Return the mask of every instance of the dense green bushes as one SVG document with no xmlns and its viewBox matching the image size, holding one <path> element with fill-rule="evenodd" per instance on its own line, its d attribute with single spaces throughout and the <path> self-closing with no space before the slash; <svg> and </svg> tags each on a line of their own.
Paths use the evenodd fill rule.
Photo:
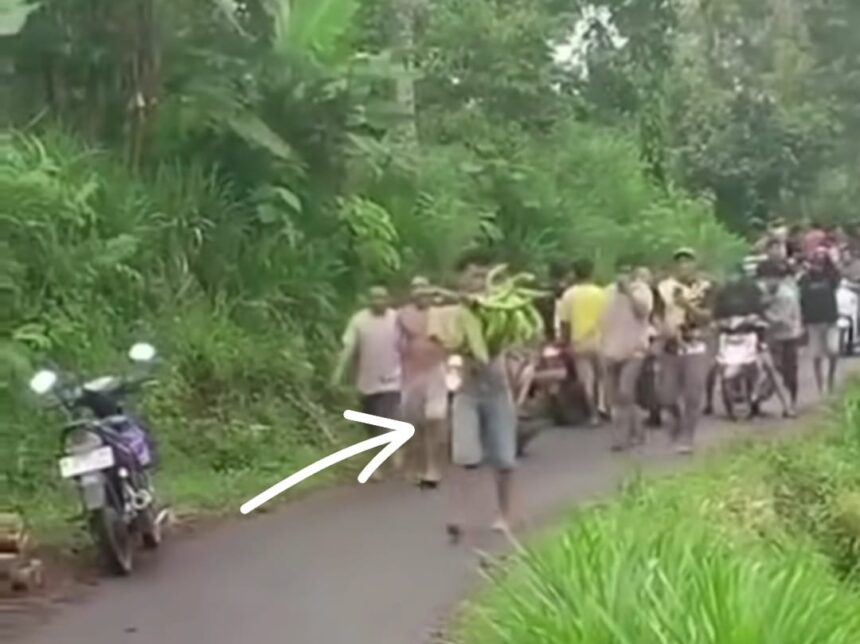
<svg viewBox="0 0 860 644">
<path fill-rule="evenodd" d="M 840 428 L 784 444 L 751 444 L 733 452 L 731 458 L 720 457 L 701 473 L 687 473 L 657 483 L 635 483 L 618 501 L 578 512 L 562 528 L 522 553 L 466 614 L 460 626 L 461 641 L 472 644 L 546 642 L 595 644 L 604 643 L 740 644 L 749 642 L 847 644 L 860 640 L 860 621 L 856 609 L 860 596 L 857 574 L 860 569 L 860 446 L 856 424 L 860 395 L 857 390 L 845 400 Z"/>
<path fill-rule="evenodd" d="M 0 238 L 6 240 L 0 281 L 7 306 L 3 311 L 0 395 L 0 495 L 3 505 L 22 505 L 34 519 L 57 520 L 73 511 L 71 500 L 57 501 L 62 488 L 56 477 L 57 418 L 37 412 L 37 405 L 26 393 L 26 378 L 32 366 L 48 362 L 95 374 L 121 366 L 123 350 L 137 337 L 155 341 L 167 360 L 160 384 L 148 401 L 149 412 L 157 421 L 165 465 L 165 485 L 178 489 L 177 502 L 228 504 L 292 467 L 307 461 L 337 439 L 325 388 L 327 360 L 335 339 L 330 329 L 337 316 L 327 273 L 313 287 L 291 292 L 287 301 L 271 286 L 283 269 L 266 271 L 271 258 L 255 241 L 264 231 L 254 230 L 249 204 L 236 196 L 224 179 L 197 167 L 159 167 L 148 180 L 134 177 L 108 153 L 84 148 L 68 137 L 53 135 L 42 139 L 7 134 L 0 142 Z M 319 267 L 297 261 L 294 273 L 310 281 Z M 299 309 L 308 317 L 286 314 Z"/>
</svg>

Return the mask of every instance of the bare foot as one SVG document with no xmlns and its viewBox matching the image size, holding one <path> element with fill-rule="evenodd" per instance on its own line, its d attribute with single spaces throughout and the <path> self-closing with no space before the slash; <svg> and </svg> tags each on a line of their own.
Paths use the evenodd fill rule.
<svg viewBox="0 0 860 644">
<path fill-rule="evenodd" d="M 493 531 L 500 533 L 506 536 L 511 537 L 512 533 L 509 521 L 505 518 L 499 515 L 493 523 L 492 526 Z"/>
</svg>

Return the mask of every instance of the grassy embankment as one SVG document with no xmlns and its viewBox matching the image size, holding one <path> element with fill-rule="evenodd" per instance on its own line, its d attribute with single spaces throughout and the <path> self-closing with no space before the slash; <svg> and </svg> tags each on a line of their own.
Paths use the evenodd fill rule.
<svg viewBox="0 0 860 644">
<path fill-rule="evenodd" d="M 835 421 L 826 430 L 787 441 L 736 446 L 709 459 L 704 468 L 654 482 L 635 481 L 618 499 L 577 511 L 553 531 L 530 545 L 496 576 L 488 589 L 466 607 L 456 626 L 457 641 L 472 644 L 767 644 L 854 644 L 860 641 L 860 587 L 857 576 L 860 551 L 860 391 L 856 386 L 839 404 Z"/>
</svg>

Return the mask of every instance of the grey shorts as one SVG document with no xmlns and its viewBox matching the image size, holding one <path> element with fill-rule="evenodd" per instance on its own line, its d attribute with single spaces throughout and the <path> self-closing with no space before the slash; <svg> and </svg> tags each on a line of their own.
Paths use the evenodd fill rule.
<svg viewBox="0 0 860 644">
<path fill-rule="evenodd" d="M 684 354 L 680 355 L 664 353 L 659 359 L 659 369 L 658 388 L 660 402 L 666 406 L 673 406 L 683 401 L 689 401 L 704 396 L 708 374 L 711 368 L 712 361 L 707 352 L 693 354 Z"/>
<path fill-rule="evenodd" d="M 510 470 L 516 466 L 516 447 L 517 413 L 509 391 L 501 391 L 497 393 L 478 396 L 465 393 L 456 393 L 453 401 L 451 434 L 453 463 L 462 466 L 475 466 L 486 464 L 498 470 Z"/>
<path fill-rule="evenodd" d="M 444 421 L 447 415 L 448 395 L 445 366 L 441 365 L 438 369 L 433 369 L 409 382 L 404 382 L 402 394 L 402 405 L 403 419 L 409 423 L 418 424 L 429 421 Z"/>
<path fill-rule="evenodd" d="M 839 352 L 839 328 L 834 324 L 809 324 L 807 328 L 809 353 L 814 358 L 825 358 L 838 356 Z"/>
</svg>

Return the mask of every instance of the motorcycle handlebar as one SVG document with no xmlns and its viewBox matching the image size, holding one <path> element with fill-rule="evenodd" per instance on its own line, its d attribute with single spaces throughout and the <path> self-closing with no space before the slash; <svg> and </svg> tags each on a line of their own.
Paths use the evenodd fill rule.
<svg viewBox="0 0 860 644">
<path fill-rule="evenodd" d="M 766 320 L 758 316 L 747 316 L 745 317 L 739 317 L 722 320 L 717 321 L 716 327 L 719 332 L 727 332 L 738 331 L 744 329 L 750 329 L 760 331 L 766 330 L 769 326 Z"/>
<path fill-rule="evenodd" d="M 118 389 L 118 394 L 121 395 L 132 393 L 141 389 L 156 380 L 151 374 L 139 374 L 139 375 L 127 377 L 123 379 Z"/>
</svg>

